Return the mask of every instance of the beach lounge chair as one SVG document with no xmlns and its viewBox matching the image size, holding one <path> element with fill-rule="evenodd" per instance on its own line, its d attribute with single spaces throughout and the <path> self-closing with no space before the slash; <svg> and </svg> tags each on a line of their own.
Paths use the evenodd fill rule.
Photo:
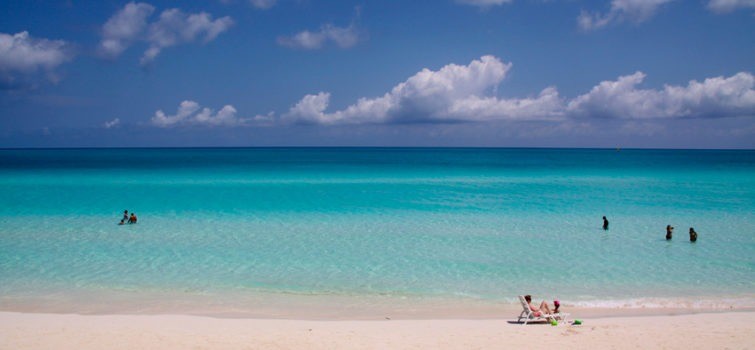
<svg viewBox="0 0 755 350">
<path fill-rule="evenodd" d="M 521 323 L 524 319 L 524 326 L 530 321 L 538 321 L 543 320 L 548 321 L 553 319 L 560 320 L 566 322 L 569 315 L 569 313 L 557 313 L 545 314 L 543 311 L 539 317 L 534 315 L 535 312 L 531 310 L 524 297 L 525 296 L 518 296 L 523 309 L 519 316 L 517 322 Z"/>
</svg>

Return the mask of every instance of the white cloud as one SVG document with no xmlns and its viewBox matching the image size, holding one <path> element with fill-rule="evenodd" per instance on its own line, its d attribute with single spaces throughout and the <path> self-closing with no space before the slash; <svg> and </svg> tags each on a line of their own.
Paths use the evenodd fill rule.
<svg viewBox="0 0 755 350">
<path fill-rule="evenodd" d="M 646 75 L 640 72 L 599 83 L 588 92 L 572 99 L 561 97 L 556 87 L 547 87 L 537 95 L 521 98 L 502 98 L 497 96 L 499 86 L 512 67 L 512 63 L 506 63 L 493 56 L 484 56 L 465 65 L 449 64 L 436 71 L 424 69 L 398 84 L 382 96 L 373 98 L 361 98 L 344 109 L 328 112 L 331 94 L 327 92 L 306 95 L 278 118 L 273 112 L 249 118 L 237 118 L 235 109 L 229 104 L 216 113 L 192 101 L 182 101 L 175 115 L 167 115 L 159 109 L 151 120 L 152 125 L 160 127 L 183 125 L 266 126 L 292 123 L 326 125 L 433 123 L 452 123 L 498 121 L 518 122 L 541 121 L 558 121 L 556 129 L 588 127 L 591 119 L 613 119 L 626 120 L 625 129 L 629 131 L 633 128 L 651 124 L 655 120 L 673 118 L 704 118 L 755 117 L 755 77 L 751 73 L 741 72 L 729 77 L 713 77 L 700 82 L 692 80 L 685 86 L 666 85 L 661 89 L 639 89 Z"/>
<path fill-rule="evenodd" d="M 277 0 L 250 0 L 250 2 L 254 7 L 262 9 L 266 9 L 270 8 L 276 4 Z"/>
<path fill-rule="evenodd" d="M 383 96 L 374 98 L 360 98 L 353 104 L 341 110 L 327 112 L 331 95 L 325 92 L 305 96 L 280 118 L 283 123 L 336 124 L 450 122 L 502 121 L 563 120 L 586 118 L 648 119 L 663 118 L 755 116 L 755 79 L 752 74 L 743 72 L 731 76 L 710 78 L 702 82 L 692 81 L 686 86 L 666 86 L 660 90 L 638 88 L 646 76 L 642 72 L 620 77 L 615 81 L 603 81 L 587 93 L 570 100 L 561 97 L 555 87 L 544 88 L 537 96 L 522 98 L 501 98 L 496 96 L 497 88 L 512 66 L 492 56 L 485 56 L 465 66 L 450 64 L 436 71 L 425 69 L 399 84 Z"/>
<path fill-rule="evenodd" d="M 313 32 L 306 30 L 289 37 L 279 37 L 278 42 L 280 45 L 292 48 L 305 49 L 319 49 L 329 42 L 332 42 L 339 47 L 344 48 L 348 48 L 357 44 L 360 40 L 360 36 L 354 24 L 347 27 L 338 27 L 330 24 L 326 24 L 321 27 L 319 31 Z"/>
<path fill-rule="evenodd" d="M 564 115 L 562 111 L 563 101 L 556 88 L 550 87 L 541 91 L 537 97 L 510 99 L 501 99 L 494 97 L 490 97 L 480 98 L 476 96 L 472 96 L 468 98 L 454 101 L 450 110 L 450 115 L 455 115 L 464 120 L 494 120 L 498 119 L 515 120 L 555 120 L 562 119 Z"/>
<path fill-rule="evenodd" d="M 368 123 L 393 123 L 478 121 L 485 120 L 552 119 L 561 117 L 562 103 L 555 88 L 546 88 L 537 97 L 520 99 L 501 99 L 494 96 L 496 88 L 506 75 L 512 65 L 492 56 L 484 56 L 465 66 L 450 64 L 437 71 L 424 69 L 400 84 L 381 97 L 373 98 L 361 98 L 354 104 L 342 110 L 331 113 L 325 112 L 329 104 L 330 94 L 322 92 L 316 95 L 307 95 L 295 105 L 283 116 L 283 120 L 289 122 L 331 124 Z"/>
<path fill-rule="evenodd" d="M 105 122 L 103 125 L 104 128 L 108 129 L 116 127 L 120 124 L 120 119 L 118 118 L 113 119 L 113 120 Z"/>
<path fill-rule="evenodd" d="M 5 75 L 9 75 L 15 73 L 32 73 L 41 69 L 50 72 L 63 63 L 70 60 L 73 56 L 73 54 L 69 44 L 61 40 L 53 40 L 34 38 L 30 36 L 28 32 L 24 31 L 12 35 L 10 34 L 0 33 L 0 74 Z"/>
<path fill-rule="evenodd" d="M 639 23 L 647 20 L 653 16 L 658 10 L 662 6 L 674 0 L 612 0 L 610 10 L 606 13 L 590 13 L 583 10 L 577 19 L 578 26 L 584 30 L 592 30 L 601 28 L 613 22 L 629 21 Z"/>
<path fill-rule="evenodd" d="M 603 15 L 596 13 L 592 14 L 588 12 L 583 10 L 577 18 L 577 23 L 579 28 L 583 30 L 592 30 L 606 26 L 609 23 L 613 20 L 613 16 L 607 14 Z"/>
<path fill-rule="evenodd" d="M 721 13 L 725 13 L 733 11 L 742 8 L 755 8 L 755 0 L 710 0 L 708 4 L 709 9 L 715 12 Z"/>
<path fill-rule="evenodd" d="M 514 0 L 456 0 L 457 3 L 475 6 L 482 7 L 487 7 L 505 4 L 510 3 Z"/>
<path fill-rule="evenodd" d="M 637 119 L 694 117 L 729 117 L 746 115 L 755 116 L 755 77 L 749 73 L 741 72 L 727 78 L 723 77 L 708 78 L 702 82 L 690 81 L 687 86 L 665 86 L 662 90 L 638 89 L 637 85 L 641 84 L 645 77 L 644 73 L 638 72 L 631 75 L 619 77 L 617 81 L 603 81 L 589 92 L 570 101 L 567 106 L 567 114 L 576 117 L 595 117 Z"/>
<path fill-rule="evenodd" d="M 149 18 L 155 10 L 153 6 L 146 3 L 137 3 L 131 2 L 113 16 L 103 25 L 101 42 L 98 50 L 103 56 L 114 58 L 118 56 L 136 41 L 148 42 L 149 46 L 141 58 L 141 64 L 148 64 L 165 48 L 196 41 L 209 42 L 215 39 L 218 35 L 227 30 L 233 25 L 233 20 L 227 16 L 213 20 L 212 15 L 202 12 L 195 14 L 187 14 L 176 8 L 163 11 L 157 20 L 149 24 Z"/>
<path fill-rule="evenodd" d="M 99 47 L 99 51 L 102 55 L 112 58 L 117 57 L 131 45 L 133 41 L 141 37 L 146 29 L 148 17 L 154 12 L 155 8 L 147 3 L 138 3 L 130 2 L 114 15 L 103 25 L 102 34 L 102 39 Z"/>
<path fill-rule="evenodd" d="M 165 128 L 182 125 L 226 126 L 237 126 L 244 125 L 250 122 L 250 119 L 241 118 L 236 116 L 237 111 L 232 105 L 225 105 L 221 110 L 216 113 L 212 110 L 208 108 L 202 108 L 197 102 L 186 100 L 181 102 L 175 115 L 166 115 L 162 110 L 158 110 L 150 121 L 152 125 Z"/>
<path fill-rule="evenodd" d="M 205 43 L 213 40 L 221 33 L 229 29 L 233 22 L 231 18 L 226 16 L 213 21 L 212 16 L 204 12 L 189 15 L 184 13 L 178 9 L 170 9 L 162 12 L 158 21 L 150 25 L 149 32 L 147 36 L 147 40 L 150 44 L 149 48 L 144 54 L 141 60 L 142 64 L 150 63 L 160 52 L 164 48 L 180 44 L 192 42 L 200 38 Z"/>
</svg>

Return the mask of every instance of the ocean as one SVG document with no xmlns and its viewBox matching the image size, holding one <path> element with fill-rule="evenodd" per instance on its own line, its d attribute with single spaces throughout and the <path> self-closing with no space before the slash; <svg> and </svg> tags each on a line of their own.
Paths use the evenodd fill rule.
<svg viewBox="0 0 755 350">
<path fill-rule="evenodd" d="M 264 309 L 271 314 L 280 314 L 273 305 L 300 305 L 319 298 L 354 299 L 363 304 L 399 300 L 409 305 L 416 302 L 512 304 L 521 293 L 583 307 L 720 307 L 731 304 L 755 308 L 755 150 L 728 150 L 393 148 L 264 148 L 146 149 L 68 149 L 0 150 L 0 309 L 60 312 L 251 312 Z M 124 209 L 137 214 L 138 224 L 118 225 Z M 665 240 L 665 226 L 676 227 L 672 241 Z M 688 228 L 698 231 L 698 242 L 689 243 Z M 602 215 L 610 221 L 609 230 L 602 230 Z"/>
</svg>

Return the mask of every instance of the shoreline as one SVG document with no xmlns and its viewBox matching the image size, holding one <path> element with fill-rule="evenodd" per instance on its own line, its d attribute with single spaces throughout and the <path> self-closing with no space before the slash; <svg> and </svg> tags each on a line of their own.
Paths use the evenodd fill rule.
<svg viewBox="0 0 755 350">
<path fill-rule="evenodd" d="M 696 349 L 719 348 L 744 349 L 755 347 L 755 329 L 751 325 L 755 318 L 755 312 L 704 313 L 691 315 L 581 318 L 584 324 L 578 326 L 562 323 L 555 327 L 543 323 L 524 325 L 515 323 L 516 316 L 484 320 L 450 319 L 396 320 L 356 320 L 344 321 L 261 319 L 227 319 L 197 316 L 175 315 L 99 315 L 41 314 L 0 312 L 0 348 L 47 349 L 126 349 L 139 348 L 162 349 L 187 348 L 231 349 L 241 348 L 308 349 L 371 349 L 386 348 L 397 349 L 440 348 L 463 349 L 471 348 L 492 349 L 519 347 L 580 349 L 589 347 L 623 349 L 646 348 Z"/>
<path fill-rule="evenodd" d="M 59 312 L 0 309 L 0 314 L 44 315 L 96 317 L 120 316 L 151 317 L 173 316 L 184 317 L 195 317 L 216 319 L 243 320 L 307 321 L 322 322 L 366 322 L 388 320 L 421 321 L 459 320 L 480 321 L 516 319 L 522 308 L 508 307 L 497 311 L 484 314 L 480 313 L 456 314 L 450 315 L 439 312 L 418 314 L 400 314 L 388 312 L 381 313 L 353 315 L 327 315 L 261 314 L 240 314 L 216 312 L 156 313 L 133 312 L 96 313 L 63 311 Z M 620 318 L 653 317 L 686 316 L 706 314 L 722 314 L 755 313 L 755 309 L 751 308 L 733 309 L 691 309 L 669 308 L 627 309 L 589 308 L 563 308 L 562 312 L 569 313 L 569 320 L 587 318 Z"/>
<path fill-rule="evenodd" d="M 206 295 L 199 297 L 178 296 L 173 294 L 145 295 L 87 293 L 55 295 L 44 297 L 0 297 L 0 312 L 40 314 L 117 315 L 143 315 L 147 316 L 180 315 L 234 319 L 273 319 L 338 321 L 359 320 L 405 319 L 456 319 L 487 320 L 518 315 L 522 310 L 520 303 L 508 300 L 451 299 L 438 297 L 362 296 L 307 295 L 277 294 L 273 293 L 251 294 Z M 562 311 L 585 317 L 617 317 L 687 315 L 704 313 L 755 312 L 755 295 L 737 295 L 739 296 L 652 298 L 594 301 L 572 301 L 561 298 Z M 542 298 L 535 297 L 538 304 Z"/>
</svg>

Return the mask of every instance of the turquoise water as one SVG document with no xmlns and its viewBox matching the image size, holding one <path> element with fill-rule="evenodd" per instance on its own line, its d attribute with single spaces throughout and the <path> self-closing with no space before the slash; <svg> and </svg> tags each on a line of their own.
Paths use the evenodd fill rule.
<svg viewBox="0 0 755 350">
<path fill-rule="evenodd" d="M 222 299 L 224 295 L 296 295 L 422 298 L 511 302 L 518 294 L 553 296 L 582 305 L 606 305 L 627 300 L 733 298 L 752 299 L 755 276 L 755 151 L 534 149 L 384 149 L 318 148 L 264 149 L 138 149 L 0 150 L 0 308 L 43 300 L 75 300 L 79 296 L 119 300 L 157 295 L 174 300 L 202 296 L 203 300 Z M 139 224 L 117 226 L 124 209 L 137 213 Z M 667 223 L 676 227 L 674 239 L 668 243 L 664 237 Z M 688 228 L 693 226 L 700 235 L 697 244 L 688 242 Z M 608 232 L 601 229 L 603 214 L 611 221 Z"/>
</svg>

